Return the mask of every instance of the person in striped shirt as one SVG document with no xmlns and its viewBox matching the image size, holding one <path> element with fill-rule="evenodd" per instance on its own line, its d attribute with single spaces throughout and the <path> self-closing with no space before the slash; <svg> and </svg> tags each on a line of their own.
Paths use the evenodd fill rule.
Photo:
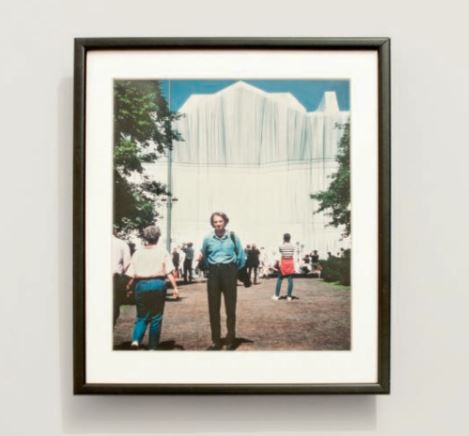
<svg viewBox="0 0 469 436">
<path fill-rule="evenodd" d="M 274 300 L 279 300 L 280 298 L 281 287 L 283 279 L 286 278 L 288 283 L 287 294 L 287 301 L 292 301 L 293 283 L 293 274 L 295 273 L 294 260 L 294 254 L 295 248 L 291 242 L 291 236 L 288 232 L 283 235 L 283 244 L 279 248 L 280 255 L 279 270 L 276 286 L 275 293 L 272 298 Z"/>
</svg>

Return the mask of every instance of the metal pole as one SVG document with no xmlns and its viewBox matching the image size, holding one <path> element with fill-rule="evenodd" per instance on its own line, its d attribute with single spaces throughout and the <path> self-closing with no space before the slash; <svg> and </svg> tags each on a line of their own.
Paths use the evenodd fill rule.
<svg viewBox="0 0 469 436">
<path fill-rule="evenodd" d="M 172 214 L 172 135 L 171 140 L 170 148 L 168 154 L 168 172 L 167 179 L 168 177 L 167 183 L 169 195 L 167 201 L 167 233 L 166 246 L 168 253 L 171 249 L 171 242 L 172 238 L 171 234 Z M 169 91 L 168 89 L 169 110 L 171 113 L 171 80 L 169 80 L 168 85 Z"/>
</svg>

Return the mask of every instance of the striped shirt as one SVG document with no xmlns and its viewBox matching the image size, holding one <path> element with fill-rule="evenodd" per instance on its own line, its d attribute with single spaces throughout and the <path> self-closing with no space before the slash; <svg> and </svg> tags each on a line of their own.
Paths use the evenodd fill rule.
<svg viewBox="0 0 469 436">
<path fill-rule="evenodd" d="M 295 249 L 294 245 L 288 242 L 285 242 L 287 243 L 283 243 L 279 248 L 279 251 L 282 257 L 289 258 L 294 256 L 294 253 Z"/>
</svg>

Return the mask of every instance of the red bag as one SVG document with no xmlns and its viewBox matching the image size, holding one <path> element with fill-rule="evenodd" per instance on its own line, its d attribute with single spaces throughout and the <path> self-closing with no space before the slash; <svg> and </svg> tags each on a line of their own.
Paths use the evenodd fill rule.
<svg viewBox="0 0 469 436">
<path fill-rule="evenodd" d="M 293 258 L 282 258 L 280 264 L 280 271 L 282 276 L 286 276 L 291 275 L 295 273 L 294 260 Z"/>
</svg>

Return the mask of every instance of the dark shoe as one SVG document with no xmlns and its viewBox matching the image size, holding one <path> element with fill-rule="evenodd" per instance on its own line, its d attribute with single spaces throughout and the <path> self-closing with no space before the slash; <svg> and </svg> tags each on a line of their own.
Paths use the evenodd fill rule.
<svg viewBox="0 0 469 436">
<path fill-rule="evenodd" d="M 226 346 L 226 350 L 229 351 L 233 351 L 237 349 L 237 344 L 235 343 L 228 343 Z"/>
<path fill-rule="evenodd" d="M 208 347 L 207 350 L 210 351 L 215 351 L 220 350 L 222 349 L 221 344 L 216 344 L 214 343 Z"/>
</svg>

